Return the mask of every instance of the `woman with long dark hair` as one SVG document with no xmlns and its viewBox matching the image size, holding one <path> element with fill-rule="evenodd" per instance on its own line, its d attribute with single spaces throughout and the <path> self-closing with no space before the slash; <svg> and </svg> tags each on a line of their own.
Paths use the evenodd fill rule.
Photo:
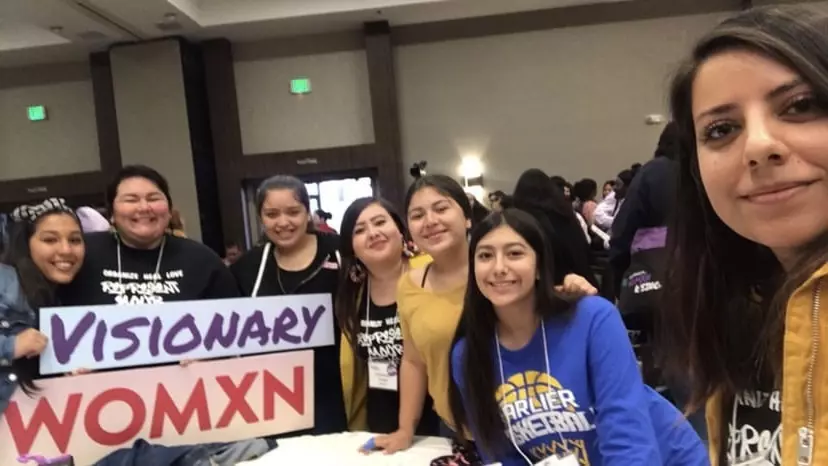
<svg viewBox="0 0 828 466">
<path fill-rule="evenodd" d="M 355 427 L 353 419 L 364 412 L 365 420 L 359 427 L 375 433 L 386 434 L 398 430 L 399 394 L 398 373 L 403 351 L 403 344 L 397 309 L 396 290 L 399 279 L 409 268 L 409 253 L 406 243 L 404 222 L 391 204 L 380 198 L 365 197 L 354 201 L 344 212 L 341 228 L 341 259 L 340 278 L 335 303 L 336 314 L 347 344 L 343 344 L 341 353 L 343 384 L 351 429 Z M 427 399 L 415 434 L 420 435 L 437 435 L 438 419 L 431 408 L 431 402 Z"/>
<path fill-rule="evenodd" d="M 38 389 L 34 381 L 38 376 L 38 357 L 45 348 L 49 338 L 38 330 L 38 313 L 40 308 L 57 305 L 56 288 L 72 281 L 83 263 L 85 252 L 83 235 L 80 223 L 72 209 L 68 207 L 62 199 L 52 198 L 39 204 L 19 207 L 13 212 L 8 245 L 0 265 L 0 417 L 4 412 L 18 385 L 28 396 L 33 396 Z"/>
<path fill-rule="evenodd" d="M 675 407 L 643 383 L 623 322 L 613 305 L 600 297 L 585 297 L 570 305 L 555 293 L 555 265 L 549 241 L 534 216 L 513 208 L 493 214 L 472 231 L 469 253 L 469 276 L 462 317 L 455 338 L 451 358 L 452 382 L 450 389 L 451 410 L 457 429 L 470 429 L 485 460 L 508 466 L 544 464 L 588 464 L 636 466 L 669 465 L 707 465 L 707 455 L 700 440 Z"/>
<path fill-rule="evenodd" d="M 541 225 L 544 231 L 550 238 L 557 267 L 555 281 L 560 284 L 567 274 L 576 274 L 586 278 L 592 285 L 597 286 L 598 282 L 591 268 L 589 254 L 590 246 L 574 212 L 572 205 L 563 195 L 552 180 L 540 169 L 528 169 L 519 177 L 513 195 L 513 206 L 533 215 Z"/>
<path fill-rule="evenodd" d="M 336 297 L 339 280 L 339 238 L 335 235 L 316 231 L 313 224 L 309 195 L 303 181 L 288 175 L 276 175 L 262 182 L 256 191 L 256 208 L 265 233 L 264 243 L 248 251 L 230 267 L 243 296 L 274 296 L 323 293 Z M 335 345 L 314 348 L 314 428 L 290 435 L 339 433 L 348 429 L 340 373 L 340 333 L 335 331 Z M 335 321 L 335 330 L 340 327 Z"/>
<path fill-rule="evenodd" d="M 690 374 L 693 383 L 692 404 L 698 407 L 707 402 L 708 434 L 713 464 L 828 465 L 828 355 L 824 339 L 828 323 L 822 303 L 828 302 L 828 207 L 828 15 L 797 7 L 751 9 L 726 20 L 699 41 L 673 81 L 671 92 L 672 116 L 678 127 L 681 148 L 678 163 L 677 214 L 667 239 L 672 265 L 665 289 L 668 306 L 663 306 L 664 345 L 669 345 L 668 367 L 678 376 Z"/>
</svg>

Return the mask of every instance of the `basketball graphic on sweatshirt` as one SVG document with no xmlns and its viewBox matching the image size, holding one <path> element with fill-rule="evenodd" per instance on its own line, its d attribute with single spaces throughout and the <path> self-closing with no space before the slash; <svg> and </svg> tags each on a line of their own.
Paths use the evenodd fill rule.
<svg viewBox="0 0 828 466">
<path fill-rule="evenodd" d="M 580 465 L 589 466 L 585 438 L 584 434 L 593 432 L 595 427 L 592 421 L 594 416 L 589 406 L 580 402 L 572 390 L 568 390 L 555 378 L 544 372 L 533 370 L 528 370 L 514 374 L 498 387 L 495 395 L 505 422 L 508 423 L 507 438 L 513 439 L 517 447 L 529 452 L 537 459 L 547 458 L 552 454 L 560 456 L 569 453 L 576 455 Z"/>
</svg>

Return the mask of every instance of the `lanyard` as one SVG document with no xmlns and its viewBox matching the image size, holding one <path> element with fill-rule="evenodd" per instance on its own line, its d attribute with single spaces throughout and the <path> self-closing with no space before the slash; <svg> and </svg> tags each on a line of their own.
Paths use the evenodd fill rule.
<svg viewBox="0 0 828 466">
<path fill-rule="evenodd" d="M 549 392 L 553 392 L 549 377 L 551 378 L 548 348 L 544 322 L 541 319 L 541 327 L 545 362 L 546 380 L 547 387 Z M 509 434 L 510 440 L 512 444 L 518 452 L 530 466 L 534 466 L 534 464 L 523 451 L 519 448 L 515 439 L 514 433 L 511 428 L 511 423 L 506 419 L 506 423 Z M 503 360 L 501 352 L 501 348 L 499 338 L 496 331 L 495 333 L 498 361 L 501 381 L 501 385 L 507 383 L 504 375 Z M 564 437 L 560 431 L 557 431 L 558 436 L 560 437 L 561 443 L 568 454 L 570 454 Z"/>
<path fill-rule="evenodd" d="M 158 280 L 160 268 L 166 243 L 166 236 L 164 236 L 162 240 L 158 256 L 154 274 L 153 278 L 153 282 L 156 282 Z M 121 248 L 121 244 L 120 237 L 116 235 L 117 241 L 117 248 L 116 252 L 117 256 L 118 278 L 119 284 L 123 283 L 122 282 L 122 271 Z"/>
</svg>

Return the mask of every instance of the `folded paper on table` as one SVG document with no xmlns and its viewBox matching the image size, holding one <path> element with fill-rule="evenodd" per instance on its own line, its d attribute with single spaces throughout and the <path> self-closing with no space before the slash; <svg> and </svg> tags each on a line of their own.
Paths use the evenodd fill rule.
<svg viewBox="0 0 828 466">
<path fill-rule="evenodd" d="M 58 377 L 37 381 L 41 390 L 33 399 L 17 390 L 4 414 L 0 418 L 0 465 L 13 465 L 21 454 L 33 454 L 51 457 L 72 453 L 77 464 L 91 464 L 112 451 L 129 446 L 138 438 L 161 445 L 181 445 L 233 441 L 312 428 L 314 416 L 313 351 L 307 350 L 196 363 L 187 367 L 173 366 L 95 373 L 73 377 Z"/>
<path fill-rule="evenodd" d="M 291 351 L 334 344 L 334 319 L 330 294 L 309 294 L 274 297 L 189 301 L 139 305 L 82 306 L 44 309 L 40 310 L 40 329 L 50 340 L 40 359 L 40 371 L 43 375 L 67 373 L 80 368 L 92 370 L 146 365 L 283 351 Z"/>
</svg>

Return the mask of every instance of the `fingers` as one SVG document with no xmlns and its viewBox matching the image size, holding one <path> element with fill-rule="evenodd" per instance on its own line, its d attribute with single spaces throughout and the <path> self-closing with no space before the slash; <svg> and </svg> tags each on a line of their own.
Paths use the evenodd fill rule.
<svg viewBox="0 0 828 466">
<path fill-rule="evenodd" d="M 193 359 L 186 359 L 179 362 L 179 363 L 181 367 L 187 367 L 192 364 L 195 363 L 199 362 L 199 360 Z"/>
</svg>

